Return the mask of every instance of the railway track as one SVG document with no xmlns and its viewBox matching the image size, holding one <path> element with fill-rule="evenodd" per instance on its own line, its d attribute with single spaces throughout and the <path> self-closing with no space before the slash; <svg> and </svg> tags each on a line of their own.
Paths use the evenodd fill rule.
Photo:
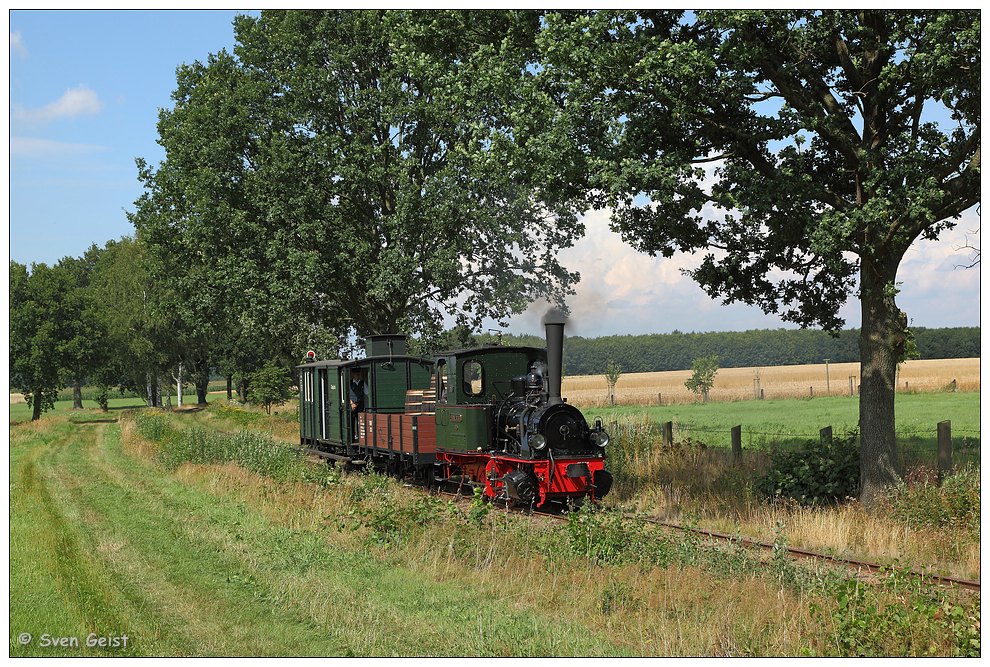
<svg viewBox="0 0 990 667">
<path fill-rule="evenodd" d="M 690 527 L 648 516 L 626 512 L 622 515 L 628 519 L 642 521 L 670 529 L 701 536 L 718 541 L 733 542 L 757 549 L 770 550 L 779 549 L 780 545 L 749 538 L 735 536 L 708 530 Z M 783 547 L 787 554 L 794 558 L 823 561 L 871 573 L 878 573 L 890 568 L 882 564 L 850 558 L 846 558 L 795 547 Z M 955 587 L 980 593 L 981 582 L 926 572 L 913 569 L 906 569 L 907 574 L 944 586 Z M 355 461 L 343 456 L 331 455 L 321 451 L 307 448 L 304 452 L 318 456 L 329 462 L 359 464 L 365 461 Z M 509 508 L 510 511 L 547 517 L 554 520 L 566 520 L 566 516 L 560 513 L 528 511 L 517 508 Z M 468 500 L 468 497 L 459 492 L 441 490 L 437 490 L 439 494 Z"/>
<path fill-rule="evenodd" d="M 716 540 L 734 542 L 757 548 L 768 549 L 781 548 L 778 545 L 748 538 L 734 536 L 707 530 L 687 527 L 674 523 L 624 512 L 625 517 L 637 519 L 668 528 L 705 536 Z M 825 561 L 873 573 L 891 569 L 881 564 L 836 556 L 794 547 L 785 547 L 786 552 L 793 557 Z M 906 572 L 916 577 L 946 586 L 954 586 L 978 592 L 980 591 L 980 582 L 919 571 L 909 568 Z"/>
<path fill-rule="evenodd" d="M 693 528 L 647 516 L 625 512 L 623 517 L 633 520 L 637 520 L 686 533 L 694 534 L 718 541 L 732 542 L 754 548 L 766 550 L 780 549 L 780 545 L 744 537 L 740 537 L 703 529 Z M 891 568 L 878 563 L 836 556 L 795 547 L 784 547 L 785 552 L 791 557 L 796 558 L 823 561 L 871 573 L 878 573 Z M 971 591 L 980 592 L 981 582 L 909 569 L 905 572 L 920 579 L 932 582 L 942 586 L 955 587 Z M 562 514 L 509 508 L 510 511 L 535 515 L 561 521 L 566 520 L 566 515 Z M 465 498 L 460 493 L 441 491 L 443 495 Z"/>
</svg>

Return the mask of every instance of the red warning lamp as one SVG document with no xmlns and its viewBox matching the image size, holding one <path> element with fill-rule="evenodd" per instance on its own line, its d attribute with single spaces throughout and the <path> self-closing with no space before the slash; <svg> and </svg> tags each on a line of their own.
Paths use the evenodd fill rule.
<svg viewBox="0 0 990 667">
<path fill-rule="evenodd" d="M 306 356 L 307 360 L 311 361 L 315 361 L 316 357 L 316 355 L 315 351 L 310 350 L 306 352 Z"/>
</svg>

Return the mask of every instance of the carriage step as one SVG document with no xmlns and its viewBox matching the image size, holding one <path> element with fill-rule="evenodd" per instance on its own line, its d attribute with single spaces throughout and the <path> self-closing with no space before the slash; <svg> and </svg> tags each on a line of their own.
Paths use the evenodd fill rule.
<svg viewBox="0 0 990 667">
<path fill-rule="evenodd" d="M 309 454 L 315 455 L 324 459 L 347 463 L 352 462 L 352 459 L 346 456 L 334 454 L 311 448 L 308 448 L 303 451 Z"/>
</svg>

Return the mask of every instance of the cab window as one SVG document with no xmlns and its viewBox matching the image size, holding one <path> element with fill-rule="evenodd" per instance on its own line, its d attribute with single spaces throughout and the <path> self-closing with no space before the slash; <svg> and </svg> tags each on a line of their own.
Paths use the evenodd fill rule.
<svg viewBox="0 0 990 667">
<path fill-rule="evenodd" d="M 481 395 L 483 388 L 483 368 L 481 363 L 474 360 L 465 362 L 463 369 L 463 389 L 466 394 L 472 396 L 477 396 Z"/>
</svg>

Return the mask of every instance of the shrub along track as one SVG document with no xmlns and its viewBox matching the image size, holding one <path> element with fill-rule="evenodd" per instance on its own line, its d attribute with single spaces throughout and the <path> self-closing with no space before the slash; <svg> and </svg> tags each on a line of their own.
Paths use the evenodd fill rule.
<svg viewBox="0 0 990 667">
<path fill-rule="evenodd" d="M 293 530 L 269 519 L 234 496 L 212 494 L 123 449 L 120 429 L 116 424 L 77 425 L 61 420 L 43 420 L 42 424 L 14 427 L 10 439 L 10 655 L 19 655 L 547 655 L 552 654 L 621 655 L 629 651 L 606 636 L 562 621 L 549 610 L 504 608 L 491 605 L 477 590 L 432 579 L 428 574 L 362 551 L 344 549 L 319 530 Z M 86 636 L 128 636 L 127 647 L 86 648 Z M 43 635 L 77 638 L 80 646 L 53 648 L 40 645 Z M 20 639 L 23 632 L 33 636 L 26 645 Z M 207 466 L 197 474 L 212 474 Z"/>
</svg>

